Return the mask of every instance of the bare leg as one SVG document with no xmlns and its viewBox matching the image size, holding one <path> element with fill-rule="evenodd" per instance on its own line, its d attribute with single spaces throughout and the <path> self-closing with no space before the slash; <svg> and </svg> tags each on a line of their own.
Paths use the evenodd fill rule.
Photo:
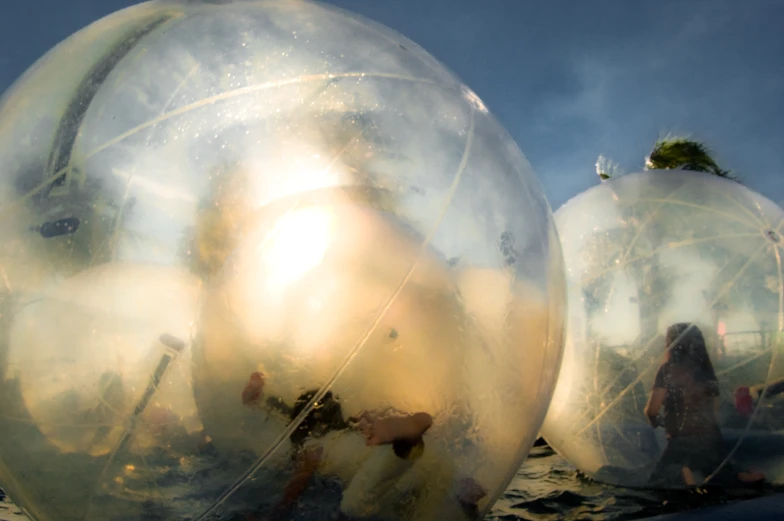
<svg viewBox="0 0 784 521">
<path fill-rule="evenodd" d="M 407 416 L 382 418 L 368 421 L 359 427 L 365 436 L 368 445 L 375 446 L 386 444 L 390 444 L 398 440 L 406 440 L 414 442 L 418 442 L 424 434 L 432 425 L 432 417 L 426 413 L 422 412 Z"/>
<path fill-rule="evenodd" d="M 473 478 L 464 478 L 459 481 L 457 492 L 457 499 L 462 505 L 475 507 L 481 499 L 483 499 L 487 494 L 487 490 Z"/>
<path fill-rule="evenodd" d="M 288 483 L 284 491 L 283 498 L 277 503 L 268 517 L 260 517 L 252 515 L 245 516 L 248 521 L 267 520 L 276 520 L 288 512 L 307 487 L 310 481 L 317 470 L 320 462 L 323 450 L 320 446 L 319 448 L 308 449 L 304 451 L 299 460 L 297 469 L 294 475 Z"/>
</svg>

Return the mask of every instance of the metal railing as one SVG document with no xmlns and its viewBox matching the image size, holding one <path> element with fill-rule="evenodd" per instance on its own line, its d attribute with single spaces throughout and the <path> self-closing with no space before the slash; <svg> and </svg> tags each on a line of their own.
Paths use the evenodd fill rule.
<svg viewBox="0 0 784 521">
<path fill-rule="evenodd" d="M 776 342 L 781 340 L 781 332 L 774 330 L 755 330 L 751 331 L 745 331 L 728 333 L 717 336 L 717 349 L 723 350 L 724 354 L 730 355 L 751 350 L 766 350 Z"/>
<path fill-rule="evenodd" d="M 721 335 L 706 333 L 705 337 L 708 349 L 712 358 L 717 361 L 727 357 L 746 356 L 767 351 L 774 345 L 778 343 L 784 345 L 784 333 L 776 330 L 750 330 L 732 332 Z M 616 344 L 612 345 L 602 344 L 600 348 L 625 356 L 634 357 L 635 344 Z M 664 338 L 662 334 L 661 341 L 662 355 L 664 347 Z"/>
</svg>

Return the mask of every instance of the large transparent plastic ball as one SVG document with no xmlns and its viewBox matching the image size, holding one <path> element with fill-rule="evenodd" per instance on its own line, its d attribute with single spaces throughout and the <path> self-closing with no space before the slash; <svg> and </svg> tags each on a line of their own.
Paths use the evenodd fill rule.
<svg viewBox="0 0 784 521">
<path fill-rule="evenodd" d="M 633 174 L 603 182 L 572 199 L 555 213 L 565 259 L 569 301 L 564 358 L 556 390 L 542 432 L 548 442 L 575 466 L 597 480 L 617 485 L 680 488 L 690 484 L 738 487 L 758 479 L 762 473 L 769 482 L 780 483 L 784 480 L 784 363 L 782 331 L 784 324 L 784 273 L 782 266 L 784 212 L 773 203 L 739 183 L 708 174 L 673 170 Z M 646 408 L 655 388 L 666 391 L 659 410 Z M 667 331 L 678 333 L 667 340 Z M 688 365 L 699 358 L 701 365 Z"/>
<path fill-rule="evenodd" d="M 562 256 L 551 212 L 527 160 L 474 93 L 414 43 L 365 19 L 312 2 L 268 1 L 146 3 L 111 15 L 67 39 L 33 66 L 2 99 L 0 117 L 0 485 L 37 521 L 231 518 L 235 511 L 280 512 L 297 519 L 333 519 L 338 510 L 352 517 L 398 520 L 457 519 L 481 516 L 506 487 L 538 433 L 555 384 L 561 355 L 565 288 Z"/>
</svg>

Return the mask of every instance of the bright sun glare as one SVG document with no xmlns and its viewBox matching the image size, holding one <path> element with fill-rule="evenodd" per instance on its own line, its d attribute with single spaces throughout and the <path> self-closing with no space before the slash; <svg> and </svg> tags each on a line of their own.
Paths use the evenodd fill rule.
<svg viewBox="0 0 784 521">
<path fill-rule="evenodd" d="M 296 210 L 284 215 L 258 248 L 264 268 L 264 288 L 266 292 L 278 295 L 322 262 L 334 234 L 334 216 L 327 207 L 315 207 Z"/>
<path fill-rule="evenodd" d="M 247 334 L 258 342 L 260 338 L 279 338 L 285 334 L 289 301 L 287 296 L 293 286 L 322 263 L 335 235 L 335 213 L 328 205 L 295 209 L 281 216 L 271 229 L 266 227 L 252 239 L 250 247 L 239 256 L 235 274 L 239 275 L 232 283 L 232 307 L 242 323 L 252 325 Z"/>
</svg>

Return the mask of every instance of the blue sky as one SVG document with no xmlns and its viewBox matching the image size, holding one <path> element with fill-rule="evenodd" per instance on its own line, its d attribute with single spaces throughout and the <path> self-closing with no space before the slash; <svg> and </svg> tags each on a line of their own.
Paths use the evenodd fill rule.
<svg viewBox="0 0 784 521">
<path fill-rule="evenodd" d="M 644 157 L 657 137 L 671 132 L 691 135 L 710 144 L 723 167 L 736 171 L 746 185 L 779 203 L 784 202 L 784 35 L 784 1 L 778 0 L 594 0 L 590 2 L 571 0 L 331 0 L 332 4 L 366 15 L 410 37 L 458 74 L 484 101 L 513 136 L 538 173 L 553 209 L 597 181 L 593 167 L 599 153 L 613 158 L 626 172 L 641 169 Z M 119 8 L 136 3 L 125 0 L 32 0 L 4 3 L 0 26 L 0 90 L 5 90 L 33 61 L 62 39 L 88 23 Z"/>
</svg>

